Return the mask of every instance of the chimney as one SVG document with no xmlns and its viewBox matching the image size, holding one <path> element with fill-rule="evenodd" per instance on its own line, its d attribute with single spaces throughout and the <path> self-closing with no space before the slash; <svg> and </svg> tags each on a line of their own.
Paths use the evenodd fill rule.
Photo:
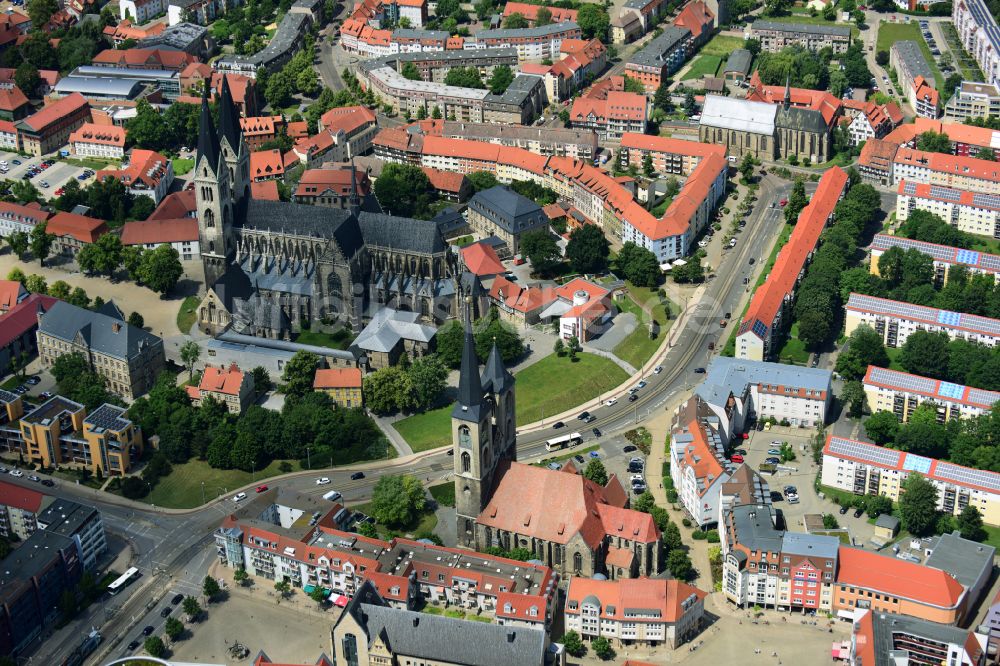
<svg viewBox="0 0 1000 666">
<path fill-rule="evenodd" d="M 419 624 L 419 617 L 415 615 L 412 619 L 412 623 L 413 627 L 417 627 Z"/>
<path fill-rule="evenodd" d="M 507 632 L 507 642 L 509 643 L 513 643 L 515 639 L 516 633 L 512 630 L 511 630 Z"/>
<path fill-rule="evenodd" d="M 112 331 L 115 333 L 119 333 L 121 329 L 121 324 L 116 322 L 112 324 Z"/>
</svg>

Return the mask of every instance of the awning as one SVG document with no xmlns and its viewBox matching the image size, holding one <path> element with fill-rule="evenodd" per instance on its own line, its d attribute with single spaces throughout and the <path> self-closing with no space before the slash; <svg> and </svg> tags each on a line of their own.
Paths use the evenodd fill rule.
<svg viewBox="0 0 1000 666">
<path fill-rule="evenodd" d="M 349 600 L 347 596 L 336 594 L 331 597 L 331 600 L 334 605 L 341 607 L 345 607 Z"/>
<path fill-rule="evenodd" d="M 306 594 L 310 594 L 316 589 L 314 585 L 308 584 L 303 587 L 303 590 Z"/>
<path fill-rule="evenodd" d="M 837 612 L 838 619 L 846 620 L 853 622 L 855 619 L 855 610 L 846 610 L 842 609 Z"/>
</svg>

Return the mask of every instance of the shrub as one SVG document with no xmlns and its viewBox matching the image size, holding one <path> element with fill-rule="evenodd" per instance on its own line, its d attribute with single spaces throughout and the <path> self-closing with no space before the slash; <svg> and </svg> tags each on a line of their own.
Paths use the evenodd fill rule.
<svg viewBox="0 0 1000 666">
<path fill-rule="evenodd" d="M 686 517 L 682 519 L 682 525 L 688 528 L 692 526 L 692 524 L 691 520 Z"/>
<path fill-rule="evenodd" d="M 710 530 L 706 533 L 707 541 L 710 543 L 720 543 L 720 536 L 717 530 Z"/>
<path fill-rule="evenodd" d="M 692 534 L 692 537 L 696 540 L 705 540 L 707 537 L 707 533 L 699 529 L 695 529 Z"/>
</svg>

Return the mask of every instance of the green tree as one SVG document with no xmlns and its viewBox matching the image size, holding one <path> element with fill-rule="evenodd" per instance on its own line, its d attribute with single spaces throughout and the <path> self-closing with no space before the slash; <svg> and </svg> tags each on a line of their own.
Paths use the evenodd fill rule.
<svg viewBox="0 0 1000 666">
<path fill-rule="evenodd" d="M 122 252 L 122 264 L 131 279 L 141 283 L 140 271 L 145 250 L 138 246 L 125 246 Z"/>
<path fill-rule="evenodd" d="M 300 398 L 313 390 L 313 384 L 316 370 L 320 363 L 320 359 L 317 355 L 307 351 L 297 351 L 286 365 L 282 375 L 282 380 L 285 384 L 284 389 L 286 396 L 293 398 Z"/>
<path fill-rule="evenodd" d="M 155 292 L 164 295 L 169 292 L 175 287 L 183 272 L 178 251 L 167 244 L 161 244 L 154 249 L 143 253 L 139 269 L 139 273 L 142 283 Z"/>
<path fill-rule="evenodd" d="M 697 105 L 694 93 L 689 90 L 685 94 L 683 105 L 684 113 L 690 117 L 697 114 Z"/>
<path fill-rule="evenodd" d="M 239 566 L 234 573 L 234 582 L 241 586 L 245 586 L 250 580 L 250 577 L 245 568 Z"/>
<path fill-rule="evenodd" d="M 475 192 L 478 192 L 489 189 L 498 185 L 498 181 L 493 173 L 485 171 L 478 171 L 468 174 L 467 178 L 472 186 Z"/>
<path fill-rule="evenodd" d="M 622 247 L 617 257 L 616 266 L 620 274 L 636 286 L 652 288 L 656 287 L 659 283 L 662 273 L 655 255 L 651 251 L 628 240 Z M 689 261 L 696 263 L 700 266 L 699 262 L 693 258 Z"/>
<path fill-rule="evenodd" d="M 15 84 L 23 91 L 26 96 L 31 97 L 35 95 L 41 82 L 39 71 L 32 63 L 26 61 L 17 66 L 15 73 Z"/>
<path fill-rule="evenodd" d="M 102 274 L 111 276 L 122 266 L 123 248 L 120 238 L 117 234 L 107 233 L 102 236 L 95 242 L 84 246 L 77 255 L 77 262 L 81 270 L 85 272 Z"/>
<path fill-rule="evenodd" d="M 221 591 L 219 584 L 213 576 L 206 575 L 203 581 L 203 586 L 202 591 L 207 600 L 211 602 Z"/>
<path fill-rule="evenodd" d="M 371 522 L 364 522 L 355 524 L 355 531 L 361 535 L 370 538 L 377 538 L 378 536 L 377 528 Z"/>
<path fill-rule="evenodd" d="M 586 653 L 587 649 L 579 634 L 575 631 L 570 631 L 565 633 L 561 640 L 566 652 L 570 655 L 576 657 L 581 657 Z"/>
<path fill-rule="evenodd" d="M 291 586 L 288 580 L 284 579 L 275 582 L 274 588 L 279 594 L 283 598 L 287 597 L 291 590 Z"/>
<path fill-rule="evenodd" d="M 201 614 L 202 610 L 198 600 L 193 596 L 186 596 L 182 603 L 182 607 L 183 611 L 189 618 L 193 620 Z"/>
<path fill-rule="evenodd" d="M 180 349 L 180 357 L 188 370 L 189 376 L 193 376 L 193 369 L 199 358 L 201 353 L 201 348 L 195 341 L 189 340 L 182 345 Z"/>
<path fill-rule="evenodd" d="M 828 529 L 839 529 L 839 524 L 836 517 L 831 514 L 827 513 L 822 515 L 823 528 Z"/>
<path fill-rule="evenodd" d="M 425 410 L 433 406 L 444 391 L 447 385 L 448 369 L 437 356 L 431 355 L 415 359 L 407 370 L 411 392 L 409 397 L 410 403 L 415 409 Z"/>
<path fill-rule="evenodd" d="M 476 325 L 475 342 L 477 356 L 482 359 L 486 359 L 495 344 L 503 360 L 507 364 L 524 355 L 524 345 L 522 340 L 515 330 L 500 319 L 496 309 L 492 308 L 484 319 L 478 321 Z"/>
<path fill-rule="evenodd" d="M 182 622 L 176 618 L 170 616 L 166 621 L 164 629 L 165 633 L 170 639 L 172 641 L 176 642 L 184 632 L 184 626 Z"/>
<path fill-rule="evenodd" d="M 884 446 L 891 445 L 895 440 L 899 432 L 899 421 L 895 414 L 889 411 L 881 410 L 872 414 L 864 423 L 866 434 L 871 440 L 877 444 Z"/>
<path fill-rule="evenodd" d="M 289 75 L 284 71 L 280 71 L 269 76 L 267 82 L 264 92 L 265 99 L 273 111 L 277 112 L 290 103 L 295 89 L 295 83 Z"/>
<path fill-rule="evenodd" d="M 151 656 L 157 658 L 162 658 L 166 653 L 166 647 L 162 639 L 158 636 L 150 636 L 144 640 L 144 650 Z"/>
<path fill-rule="evenodd" d="M 884 50 L 880 50 L 876 52 L 875 60 L 877 65 L 884 67 L 889 64 L 890 55 L 888 51 Z"/>
<path fill-rule="evenodd" d="M 587 3 L 579 8 L 577 18 L 577 22 L 585 38 L 590 39 L 599 39 L 605 42 L 607 36 L 610 24 L 610 20 L 607 12 L 602 5 Z"/>
<path fill-rule="evenodd" d="M 645 86 L 637 79 L 626 75 L 624 78 L 624 91 L 644 95 L 645 93 Z"/>
<path fill-rule="evenodd" d="M 537 273 L 545 274 L 553 270 L 559 262 L 561 255 L 555 239 L 547 229 L 539 229 L 523 235 L 520 242 L 521 250 L 529 260 Z"/>
<path fill-rule="evenodd" d="M 127 121 L 126 126 L 128 133 L 127 137 L 129 145 L 150 150 L 162 150 L 168 147 L 172 140 L 166 120 L 146 99 L 140 99 L 135 108 L 135 116 Z"/>
<path fill-rule="evenodd" d="M 850 416 L 856 418 L 862 415 L 866 397 L 864 388 L 861 382 L 857 380 L 845 382 L 842 391 L 841 398 L 848 407 Z"/>
<path fill-rule="evenodd" d="M 667 557 L 666 565 L 672 576 L 681 581 L 687 581 L 693 575 L 694 570 L 688 554 L 685 550 L 679 548 L 670 551 Z"/>
<path fill-rule="evenodd" d="M 947 379 L 949 360 L 948 356 L 949 340 L 947 333 L 918 330 L 908 336 L 900 352 L 899 361 L 903 368 L 910 373 L 935 379 Z"/>
<path fill-rule="evenodd" d="M 66 300 L 69 296 L 71 291 L 69 284 L 62 280 L 58 280 L 48 287 L 48 295 L 49 295 L 62 300 Z"/>
<path fill-rule="evenodd" d="M 40 265 L 44 266 L 44 260 L 49 256 L 52 245 L 55 240 L 55 236 L 47 233 L 47 222 L 43 221 L 35 225 L 30 232 L 30 245 L 32 253 L 39 261 Z"/>
<path fill-rule="evenodd" d="M 414 523 L 419 515 L 425 508 L 426 502 L 424 489 L 416 478 L 408 475 L 387 475 L 379 478 L 372 492 L 371 508 L 373 517 L 380 523 L 387 526 L 405 527 Z"/>
<path fill-rule="evenodd" d="M 652 157 L 650 153 L 646 153 L 643 157 L 642 164 L 643 174 L 648 178 L 652 178 L 655 174 L 655 169 L 653 163 Z"/>
<path fill-rule="evenodd" d="M 18 203 L 24 204 L 40 202 L 41 198 L 40 193 L 31 181 L 25 180 L 17 180 L 10 186 L 11 190 L 11 194 Z"/>
<path fill-rule="evenodd" d="M 44 31 L 52 15 L 60 9 L 59 3 L 55 0 L 28 0 L 25 5 L 32 24 L 35 30 Z"/>
<path fill-rule="evenodd" d="M 609 250 L 609 243 L 600 228 L 595 225 L 587 224 L 576 228 L 571 234 L 566 249 L 566 255 L 575 271 L 583 273 L 595 273 L 606 269 Z"/>
<path fill-rule="evenodd" d="M 804 183 L 801 179 L 797 179 L 793 187 L 784 211 L 784 215 L 786 223 L 795 224 L 798 220 L 799 215 L 808 203 L 808 199 L 805 192 Z"/>
<path fill-rule="evenodd" d="M 992 161 L 995 159 L 995 151 L 991 148 L 986 147 L 982 147 L 977 150 L 975 154 L 975 158 L 983 160 Z"/>
<path fill-rule="evenodd" d="M 739 167 L 739 170 L 744 182 L 748 183 L 752 182 L 755 169 L 755 161 L 753 155 L 749 152 L 744 155 Z"/>
<path fill-rule="evenodd" d="M 514 77 L 513 70 L 507 65 L 499 65 L 494 68 L 492 74 L 487 82 L 487 86 L 493 94 L 499 95 L 504 93 L 509 86 L 513 81 Z"/>
<path fill-rule="evenodd" d="M 911 472 L 902 483 L 902 495 L 899 502 L 900 516 L 904 529 L 916 536 L 925 536 L 933 530 L 937 516 L 937 491 L 934 485 L 918 473 Z"/>
<path fill-rule="evenodd" d="M 519 12 L 512 12 L 504 21 L 502 26 L 506 29 L 523 29 L 529 26 L 527 19 Z"/>
<path fill-rule="evenodd" d="M 602 461 L 598 459 L 593 459 L 588 462 L 583 472 L 583 476 L 588 479 L 601 486 L 605 486 L 608 481 L 608 473 Z"/>
<path fill-rule="evenodd" d="M 967 505 L 958 516 L 956 522 L 957 529 L 961 532 L 962 537 L 971 541 L 981 542 L 985 540 L 988 535 L 983 525 L 982 515 L 976 507 L 972 505 Z"/>
<path fill-rule="evenodd" d="M 270 391 L 274 386 L 269 373 L 263 366 L 256 366 L 250 371 L 254 381 L 254 387 L 257 395 L 262 395 Z"/>
<path fill-rule="evenodd" d="M 653 103 L 654 107 L 668 114 L 673 112 L 674 107 L 670 90 L 668 85 L 664 83 L 658 87 L 654 96 Z"/>
<path fill-rule="evenodd" d="M 25 289 L 31 293 L 43 294 L 47 293 L 47 285 L 44 277 L 36 274 L 31 274 L 25 279 L 24 283 Z"/>
<path fill-rule="evenodd" d="M 865 498 L 865 509 L 867 514 L 871 517 L 876 517 L 883 514 L 892 514 L 892 501 L 887 497 L 883 495 L 870 495 Z"/>
<path fill-rule="evenodd" d="M 27 252 L 30 246 L 30 239 L 27 233 L 20 231 L 15 231 L 7 236 L 7 244 L 19 260 L 24 260 L 24 256 Z"/>
<path fill-rule="evenodd" d="M 543 6 L 538 9 L 536 13 L 535 22 L 535 26 L 544 26 L 552 23 L 552 12 L 548 8 Z"/>
<path fill-rule="evenodd" d="M 615 652 L 609 640 L 603 636 L 599 636 L 591 641 L 591 648 L 596 656 L 600 659 L 604 661 L 610 660 L 615 656 Z"/>
<path fill-rule="evenodd" d="M 917 148 L 924 151 L 951 154 L 951 142 L 949 136 L 945 133 L 939 133 L 932 130 L 928 130 L 917 136 Z"/>
<path fill-rule="evenodd" d="M 407 371 L 398 365 L 380 369 L 365 376 L 363 382 L 363 388 L 366 407 L 376 414 L 391 414 L 410 407 L 413 394 L 412 380 Z"/>
<path fill-rule="evenodd" d="M 875 365 L 881 367 L 888 367 L 890 361 L 884 346 L 882 336 L 869 326 L 863 325 L 857 327 L 849 336 L 846 346 L 838 358 L 836 366 L 837 373 L 847 380 L 857 380 L 862 378 L 865 374 L 869 365 Z"/>
<path fill-rule="evenodd" d="M 321 587 L 315 587 L 312 592 L 309 593 L 310 598 L 319 605 L 321 606 L 325 603 L 327 594 L 326 590 Z"/>
<path fill-rule="evenodd" d="M 140 313 L 134 311 L 129 314 L 127 319 L 127 323 L 131 326 L 138 328 L 144 328 L 144 319 Z"/>
<path fill-rule="evenodd" d="M 400 72 L 400 74 L 407 79 L 417 81 L 422 80 L 421 73 L 414 63 L 410 62 L 405 62 Z"/>
<path fill-rule="evenodd" d="M 390 164 L 385 165 L 380 176 L 375 183 L 375 194 L 383 209 L 395 216 L 425 218 L 430 217 L 430 205 L 433 199 L 432 188 L 428 177 L 418 166 L 407 164 Z"/>
</svg>

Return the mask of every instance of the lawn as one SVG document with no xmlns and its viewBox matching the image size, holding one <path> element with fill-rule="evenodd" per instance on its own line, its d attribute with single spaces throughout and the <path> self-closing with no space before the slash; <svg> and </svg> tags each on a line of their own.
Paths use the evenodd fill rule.
<svg viewBox="0 0 1000 666">
<path fill-rule="evenodd" d="M 282 473 L 279 469 L 280 461 L 274 461 L 268 467 L 253 474 L 237 470 L 225 470 L 212 468 L 204 461 L 192 460 L 183 464 L 174 464 L 172 473 L 160 479 L 152 491 L 144 500 L 150 504 L 167 508 L 193 508 L 202 504 L 202 484 L 204 484 L 204 500 L 209 501 L 218 496 L 229 493 L 235 489 Z M 301 469 L 297 461 L 289 461 L 294 472 Z"/>
<path fill-rule="evenodd" d="M 552 354 L 516 374 L 517 425 L 525 425 L 553 415 L 605 393 L 624 382 L 628 377 L 627 373 L 612 361 L 592 354 L 579 353 L 576 362 Z M 451 415 L 452 405 L 411 416 L 392 424 L 415 452 L 445 446 L 451 443 Z"/>
<path fill-rule="evenodd" d="M 442 506 L 455 507 L 455 487 L 453 482 L 446 482 L 438 485 L 429 487 L 428 490 L 437 503 Z"/>
<path fill-rule="evenodd" d="M 915 41 L 919 46 L 934 76 L 937 90 L 944 90 L 944 80 L 938 68 L 935 57 L 933 57 L 920 31 L 919 25 L 916 21 L 909 23 L 891 23 L 883 22 L 879 29 L 877 40 L 877 51 L 884 51 L 888 52 L 893 44 L 899 41 L 908 40 Z"/>
<path fill-rule="evenodd" d="M 886 353 L 890 360 L 889 369 L 901 371 L 905 371 L 899 361 L 899 357 L 901 354 L 901 348 L 897 347 L 886 347 Z"/>
<path fill-rule="evenodd" d="M 561 463 L 571 459 L 578 455 L 582 455 L 589 462 L 590 458 L 588 454 L 592 451 L 598 451 L 601 447 L 598 445 L 582 448 L 584 449 L 573 450 L 562 455 L 552 457 L 548 457 L 533 463 L 535 466 L 544 467 L 553 462 Z"/>
<path fill-rule="evenodd" d="M 412 535 L 418 538 L 424 538 L 433 533 L 438 521 L 434 512 L 428 510 L 419 515 L 417 520 L 414 524 L 395 529 L 390 528 L 379 523 L 375 525 L 379 537 L 388 540 L 398 536 Z M 353 506 L 354 511 L 359 511 L 372 517 L 373 513 L 371 503 L 365 503 Z"/>
<path fill-rule="evenodd" d="M 122 163 L 118 160 L 110 159 L 88 158 L 62 158 L 61 161 L 76 166 L 96 170 L 100 170 L 110 168 L 119 168 Z"/>
<path fill-rule="evenodd" d="M 660 298 L 657 293 L 649 289 L 636 287 L 629 285 L 629 296 L 615 303 L 620 309 L 635 314 L 639 323 L 635 330 L 631 333 L 614 348 L 614 353 L 621 359 L 638 369 L 651 358 L 658 348 L 673 322 L 679 312 L 679 307 L 668 300 Z M 652 305 L 652 317 L 660 326 L 658 335 L 654 338 L 650 338 L 647 325 L 648 317 L 636 301 Z M 670 313 L 668 317 L 667 307 Z"/>
<path fill-rule="evenodd" d="M 346 350 L 353 341 L 353 337 L 350 332 L 342 328 L 332 334 L 309 330 L 302 330 L 296 339 L 296 343 L 331 348 L 341 350 Z"/>
<path fill-rule="evenodd" d="M 794 365 L 807 365 L 809 360 L 810 354 L 806 349 L 804 343 L 798 339 L 798 324 L 796 321 L 792 326 L 785 342 L 779 353 L 779 362 Z"/>
<path fill-rule="evenodd" d="M 995 527 L 988 525 L 983 525 L 988 535 L 985 543 L 998 549 L 1000 549 L 1000 527 Z"/>
<path fill-rule="evenodd" d="M 662 217 L 673 200 L 673 197 L 665 197 L 662 202 L 650 211 L 654 217 L 658 218 Z"/>
<path fill-rule="evenodd" d="M 194 159 L 178 158 L 172 161 L 174 172 L 176 176 L 181 176 L 190 172 L 194 167 Z"/>
<path fill-rule="evenodd" d="M 195 296 L 188 296 L 181 303 L 176 319 L 178 330 L 183 334 L 188 334 L 195 323 L 197 314 L 197 307 L 200 301 L 199 297 Z"/>
<path fill-rule="evenodd" d="M 969 235 L 973 241 L 972 249 L 992 254 L 1000 254 L 1000 241 L 997 240 L 988 236 L 969 234 Z"/>
<path fill-rule="evenodd" d="M 699 55 L 687 72 L 682 78 L 682 80 L 699 79 L 705 76 L 715 76 L 722 62 L 722 56 L 714 55 Z"/>
<path fill-rule="evenodd" d="M 710 55 L 726 57 L 735 50 L 743 47 L 744 40 L 739 37 L 717 34 L 703 47 L 697 53 L 702 56 Z"/>
</svg>

